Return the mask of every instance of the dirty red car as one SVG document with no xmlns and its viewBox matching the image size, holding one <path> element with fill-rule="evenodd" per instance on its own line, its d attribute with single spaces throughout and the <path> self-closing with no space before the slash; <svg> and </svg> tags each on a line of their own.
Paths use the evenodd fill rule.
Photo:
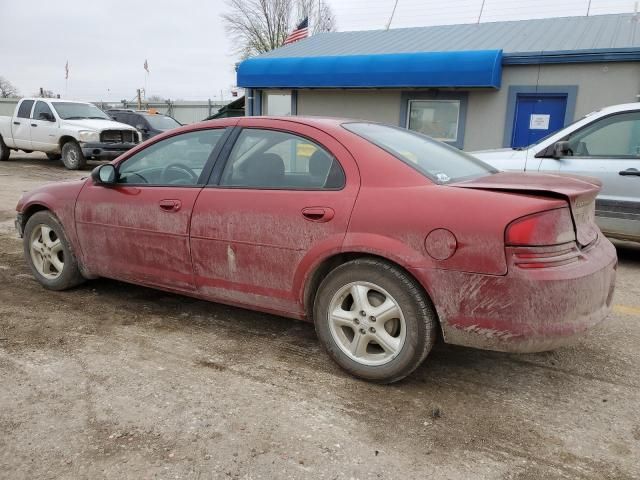
<svg viewBox="0 0 640 480">
<path fill-rule="evenodd" d="M 606 318 L 612 299 L 617 260 L 614 248 L 594 224 L 594 200 L 600 186 L 594 179 L 537 174 L 503 173 L 451 147 L 403 129 L 360 121 L 313 118 L 274 118 L 247 117 L 206 122 L 173 130 L 142 144 L 110 163 L 97 167 L 88 179 L 47 185 L 26 194 L 18 203 L 17 227 L 24 238 L 24 254 L 37 280 L 48 289 L 63 290 L 91 278 L 106 277 L 205 299 L 314 322 L 318 336 L 332 358 L 351 374 L 371 381 L 392 382 L 407 376 L 423 361 L 440 333 L 446 343 L 510 352 L 536 352 L 564 345 Z"/>
</svg>

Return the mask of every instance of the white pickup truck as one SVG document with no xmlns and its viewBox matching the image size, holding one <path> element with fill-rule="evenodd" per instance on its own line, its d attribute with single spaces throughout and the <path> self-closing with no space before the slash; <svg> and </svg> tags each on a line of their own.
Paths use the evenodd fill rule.
<svg viewBox="0 0 640 480">
<path fill-rule="evenodd" d="M 26 98 L 20 100 L 12 117 L 0 116 L 0 161 L 9 160 L 10 150 L 21 150 L 28 153 L 35 151 L 45 152 L 51 160 L 62 159 L 66 168 L 74 170 L 84 166 L 88 158 L 99 159 L 113 159 L 139 143 L 140 137 L 136 129 L 128 125 L 114 121 L 101 110 L 92 104 L 58 99 Z"/>
</svg>

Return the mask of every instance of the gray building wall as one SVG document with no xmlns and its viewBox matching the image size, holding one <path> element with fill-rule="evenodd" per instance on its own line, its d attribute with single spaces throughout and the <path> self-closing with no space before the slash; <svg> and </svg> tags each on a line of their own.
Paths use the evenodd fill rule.
<svg viewBox="0 0 640 480">
<path fill-rule="evenodd" d="M 401 92 L 397 90 L 299 90 L 297 97 L 297 115 L 312 115 L 355 118 L 370 120 L 393 124 L 398 124 L 400 109 L 400 100 Z"/>
<path fill-rule="evenodd" d="M 510 87 L 542 87 L 547 91 L 557 87 L 572 89 L 577 87 L 576 92 L 574 113 L 565 119 L 568 123 L 590 112 L 608 105 L 636 102 L 640 93 L 640 62 L 619 63 L 538 65 L 507 66 L 503 68 L 501 90 L 485 89 L 465 90 L 469 92 L 465 123 L 464 150 L 475 150 L 502 147 L 505 141 L 505 129 L 512 125 L 514 118 L 507 118 Z M 368 119 L 396 125 L 400 125 L 402 90 L 298 90 L 297 95 L 297 115 L 316 115 Z M 418 94 L 429 90 L 412 90 L 403 92 Z M 446 90 L 440 90 L 439 98 L 446 98 Z"/>
<path fill-rule="evenodd" d="M 609 105 L 636 102 L 640 91 L 640 62 L 624 63 L 545 65 L 508 66 L 503 68 L 502 85 L 500 91 L 484 90 L 470 91 L 466 123 L 466 129 L 464 146 L 465 150 L 473 150 L 502 147 L 504 130 L 507 122 L 513 122 L 513 118 L 506 119 L 509 90 L 511 86 L 539 86 L 543 87 L 564 86 L 577 86 L 575 113 L 570 122 L 581 117 L 590 112 Z"/>
</svg>

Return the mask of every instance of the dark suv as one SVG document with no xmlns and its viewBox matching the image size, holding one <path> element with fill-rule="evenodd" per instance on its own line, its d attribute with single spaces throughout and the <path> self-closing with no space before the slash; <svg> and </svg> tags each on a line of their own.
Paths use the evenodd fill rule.
<svg viewBox="0 0 640 480">
<path fill-rule="evenodd" d="M 181 126 L 181 124 L 171 117 L 163 114 L 155 113 L 144 111 L 139 111 L 116 109 L 111 109 L 106 111 L 113 119 L 119 122 L 127 124 L 134 127 L 140 132 L 143 142 L 148 139 L 165 131 Z"/>
</svg>

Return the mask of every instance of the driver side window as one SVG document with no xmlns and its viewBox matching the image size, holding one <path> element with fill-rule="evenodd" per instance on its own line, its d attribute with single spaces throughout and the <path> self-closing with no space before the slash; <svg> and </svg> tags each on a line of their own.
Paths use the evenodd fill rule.
<svg viewBox="0 0 640 480">
<path fill-rule="evenodd" d="M 121 164 L 118 170 L 119 175 L 118 183 L 142 185 L 196 185 L 206 163 L 217 144 L 224 134 L 225 129 L 210 129 L 185 133 L 170 137 L 154 144 L 132 156 Z"/>
<path fill-rule="evenodd" d="M 575 132 L 568 137 L 569 144 L 574 156 L 587 157 L 597 157 L 634 158 L 640 157 L 640 112 L 628 112 L 603 118 Z"/>
</svg>

